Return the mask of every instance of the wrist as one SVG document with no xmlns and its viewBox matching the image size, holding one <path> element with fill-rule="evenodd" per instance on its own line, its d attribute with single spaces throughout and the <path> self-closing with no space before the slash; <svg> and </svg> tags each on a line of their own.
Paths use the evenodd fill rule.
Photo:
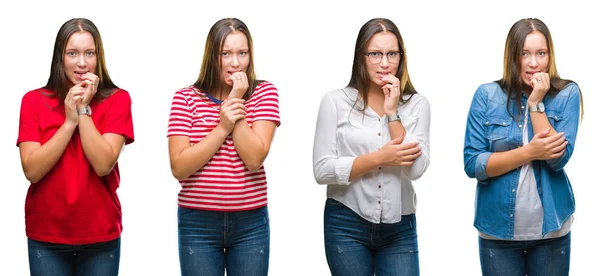
<svg viewBox="0 0 600 276">
<path fill-rule="evenodd" d="M 233 128 L 232 129 L 228 129 L 222 122 L 219 122 L 214 130 L 217 135 L 221 137 L 227 137 L 231 132 Z"/>
<path fill-rule="evenodd" d="M 385 155 L 382 149 L 380 147 L 380 149 L 372 153 L 371 156 L 372 163 L 376 166 L 381 166 L 385 163 L 387 162 L 383 159 L 385 159 Z"/>
<path fill-rule="evenodd" d="M 63 125 L 67 130 L 72 131 L 78 126 L 78 121 L 69 120 L 68 118 L 64 121 Z"/>
<path fill-rule="evenodd" d="M 526 163 L 530 162 L 537 159 L 536 158 L 535 154 L 532 152 L 531 148 L 531 144 L 528 144 L 520 148 L 524 154 L 522 155 L 526 157 Z"/>
</svg>

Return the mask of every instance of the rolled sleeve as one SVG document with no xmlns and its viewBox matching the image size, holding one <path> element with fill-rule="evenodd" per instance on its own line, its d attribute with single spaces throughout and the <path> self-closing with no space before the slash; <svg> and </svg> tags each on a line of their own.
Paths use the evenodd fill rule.
<svg viewBox="0 0 600 276">
<path fill-rule="evenodd" d="M 423 97 L 423 102 L 420 106 L 417 113 L 418 121 L 413 134 L 407 134 L 404 140 L 406 142 L 411 142 L 418 141 L 421 148 L 421 155 L 416 159 L 412 165 L 403 168 L 406 175 L 412 180 L 417 180 L 425 173 L 430 163 L 430 141 L 429 137 L 430 129 L 430 119 L 431 115 L 429 102 Z"/>
<path fill-rule="evenodd" d="M 486 169 L 489 158 L 490 157 L 492 153 L 490 152 L 485 152 L 478 155 L 476 160 L 475 169 L 475 178 L 480 182 L 487 183 L 487 180 L 489 177 L 486 172 Z"/>
<path fill-rule="evenodd" d="M 329 184 L 348 185 L 350 174 L 355 157 L 342 156 L 338 156 L 338 151 L 336 138 L 337 128 L 337 112 L 336 107 L 329 95 L 325 95 L 322 100 L 319 110 L 317 121 L 314 141 L 313 146 L 313 172 L 315 179 L 318 184 Z"/>
<path fill-rule="evenodd" d="M 341 157 L 336 159 L 335 166 L 335 170 L 336 184 L 344 185 L 348 185 L 350 182 L 349 180 L 352 168 L 352 167 L 355 157 Z"/>
<path fill-rule="evenodd" d="M 573 152 L 577 134 L 579 124 L 580 108 L 580 91 L 578 86 L 574 83 L 564 89 L 569 89 L 569 94 L 566 105 L 564 109 L 564 114 L 563 119 L 555 125 L 555 132 L 563 132 L 565 138 L 568 142 L 562 155 L 558 158 L 546 160 L 546 162 L 551 169 L 555 171 L 563 169 L 569 160 Z"/>
<path fill-rule="evenodd" d="M 487 107 L 488 96 L 485 86 L 481 85 L 477 90 L 474 96 L 470 107 L 465 134 L 464 153 L 464 169 L 467 175 L 471 178 L 475 178 L 482 183 L 487 183 L 488 176 L 486 172 L 487 163 L 492 153 L 489 151 L 487 138 L 485 136 L 485 128 L 484 124 L 485 114 Z"/>
</svg>

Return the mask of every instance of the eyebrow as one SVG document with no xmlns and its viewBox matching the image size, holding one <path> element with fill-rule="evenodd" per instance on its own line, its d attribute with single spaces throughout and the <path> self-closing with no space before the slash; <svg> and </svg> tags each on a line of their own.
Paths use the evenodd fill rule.
<svg viewBox="0 0 600 276">
<path fill-rule="evenodd" d="M 78 51 L 78 49 L 74 48 L 66 48 L 65 51 Z M 95 48 L 92 48 L 84 50 L 85 51 L 96 51 L 96 50 Z"/>
<path fill-rule="evenodd" d="M 223 47 L 222 52 L 232 51 L 234 50 L 224 48 Z M 250 51 L 247 49 L 240 49 L 237 51 Z"/>
</svg>

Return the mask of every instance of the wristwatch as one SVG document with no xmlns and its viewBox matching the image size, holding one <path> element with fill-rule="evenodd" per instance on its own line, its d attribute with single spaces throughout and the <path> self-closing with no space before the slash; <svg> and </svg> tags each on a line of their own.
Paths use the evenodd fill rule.
<svg viewBox="0 0 600 276">
<path fill-rule="evenodd" d="M 394 121 L 397 121 L 402 122 L 400 117 L 396 112 L 396 114 L 392 116 L 387 116 L 386 114 L 387 120 L 388 118 L 388 123 L 390 123 Z"/>
<path fill-rule="evenodd" d="M 92 115 L 92 111 L 89 105 L 86 105 L 86 106 L 82 108 L 78 108 L 77 111 L 78 115 L 86 115 L 90 116 Z"/>
<path fill-rule="evenodd" d="M 535 112 L 544 113 L 545 109 L 543 102 L 542 103 L 541 101 L 534 105 L 531 105 L 529 106 L 530 112 Z"/>
</svg>

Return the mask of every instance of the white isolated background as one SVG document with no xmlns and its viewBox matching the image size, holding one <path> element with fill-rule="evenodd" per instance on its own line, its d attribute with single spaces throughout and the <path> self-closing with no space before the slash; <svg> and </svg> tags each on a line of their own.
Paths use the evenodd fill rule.
<svg viewBox="0 0 600 276">
<path fill-rule="evenodd" d="M 118 191 L 122 204 L 124 229 L 122 239 L 120 275 L 179 275 L 176 217 L 176 201 L 179 185 L 170 172 L 167 149 L 166 129 L 171 99 L 175 91 L 194 82 L 198 75 L 207 33 L 214 22 L 225 17 L 238 17 L 247 24 L 254 38 L 256 71 L 259 78 L 274 82 L 280 93 L 281 126 L 277 130 L 270 153 L 266 161 L 271 225 L 270 275 L 329 275 L 323 244 L 323 213 L 325 186 L 317 185 L 312 176 L 312 146 L 317 112 L 322 95 L 334 89 L 343 87 L 349 82 L 355 41 L 360 27 L 372 17 L 388 17 L 398 25 L 406 44 L 409 70 L 414 86 L 431 102 L 431 165 L 425 175 L 414 183 L 419 201 L 417 211 L 421 275 L 480 275 L 477 234 L 472 224 L 476 180 L 467 178 L 464 172 L 462 151 L 467 112 L 477 85 L 501 78 L 504 43 L 509 29 L 516 20 L 527 17 L 538 17 L 548 25 L 553 36 L 559 73 L 562 77 L 575 80 L 583 91 L 586 111 L 572 158 L 566 168 L 576 196 L 577 210 L 572 230 L 571 275 L 592 275 L 597 273 L 598 219 L 600 187 L 591 164 L 598 156 L 598 108 L 599 20 L 591 2 L 575 1 L 373 1 L 349 2 L 307 1 L 288 2 L 236 1 L 172 1 L 116 1 L 5 1 L 0 4 L 0 73 L 2 97 L 0 104 L 1 119 L 0 154 L 1 173 L 0 212 L 1 230 L 0 275 L 29 275 L 23 208 L 28 183 L 23 175 L 16 145 L 20 99 L 26 92 L 45 85 L 49 74 L 53 45 L 59 26 L 72 17 L 87 17 L 97 25 L 103 38 L 108 69 L 113 81 L 131 93 L 136 141 L 122 152 L 119 162 L 122 174 L 121 186 Z"/>
</svg>

